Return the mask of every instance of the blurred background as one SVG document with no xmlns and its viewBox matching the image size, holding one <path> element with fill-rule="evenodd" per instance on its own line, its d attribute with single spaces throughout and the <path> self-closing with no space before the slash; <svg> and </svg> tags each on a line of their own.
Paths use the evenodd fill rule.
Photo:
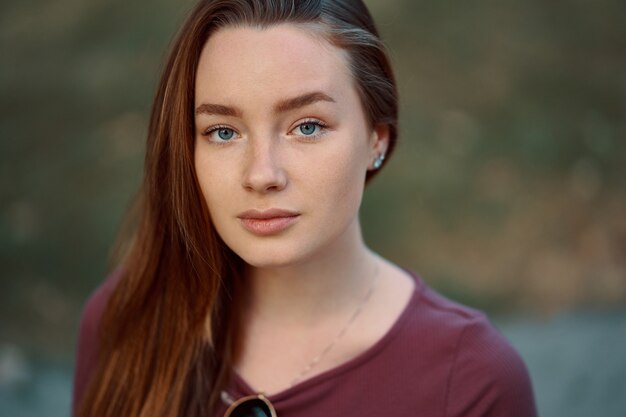
<svg viewBox="0 0 626 417">
<path fill-rule="evenodd" d="M 419 272 L 433 286 L 450 297 L 487 311 L 524 357 L 530 371 L 541 416 L 626 416 L 626 81 L 626 3 L 620 0 L 520 1 L 465 1 L 369 0 L 370 7 L 394 60 L 401 96 L 401 137 L 393 159 L 367 190 L 362 212 L 363 229 L 370 246 L 395 262 Z M 189 1 L 83 0 L 25 0 L 0 2 L 0 416 L 63 416 L 69 413 L 74 348 L 82 302 L 106 275 L 108 255 L 122 218 L 141 180 L 145 134 L 152 95 L 170 40 L 193 2 Z"/>
</svg>

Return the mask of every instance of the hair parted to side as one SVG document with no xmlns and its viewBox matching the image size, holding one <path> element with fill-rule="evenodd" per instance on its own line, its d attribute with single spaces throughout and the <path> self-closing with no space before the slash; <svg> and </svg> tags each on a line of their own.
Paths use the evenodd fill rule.
<svg viewBox="0 0 626 417">
<path fill-rule="evenodd" d="M 392 153 L 397 133 L 397 91 L 389 59 L 368 10 L 360 0 L 201 0 L 192 11 L 180 30 L 170 52 L 154 99 L 148 131 L 143 183 L 135 210 L 130 242 L 119 267 L 119 278 L 101 322 L 98 365 L 78 410 L 80 417 L 136 417 L 211 416 L 221 389 L 227 383 L 232 355 L 236 351 L 238 325 L 236 288 L 244 264 L 221 240 L 214 229 L 196 177 L 194 165 L 194 95 L 196 71 L 201 51 L 208 38 L 218 29 L 229 26 L 254 26 L 263 28 L 282 23 L 302 24 L 321 34 L 329 42 L 345 51 L 365 113 L 371 125 L 387 124 L 391 133 L 387 156 Z M 376 172 L 370 170 L 367 179 Z"/>
</svg>

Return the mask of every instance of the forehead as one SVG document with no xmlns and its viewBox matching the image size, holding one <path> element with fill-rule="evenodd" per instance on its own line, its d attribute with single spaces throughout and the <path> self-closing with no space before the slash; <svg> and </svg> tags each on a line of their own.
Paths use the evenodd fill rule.
<svg viewBox="0 0 626 417">
<path fill-rule="evenodd" d="M 295 95 L 303 91 L 314 91 L 319 90 L 340 93 L 342 89 L 351 88 L 352 82 L 346 52 L 332 45 L 313 29 L 293 24 L 282 24 L 266 28 L 246 27 L 230 27 L 220 29 L 212 35 L 204 46 L 201 54 L 196 77 L 196 103 L 209 96 L 228 100 L 238 98 L 261 98 L 281 97 Z"/>
</svg>

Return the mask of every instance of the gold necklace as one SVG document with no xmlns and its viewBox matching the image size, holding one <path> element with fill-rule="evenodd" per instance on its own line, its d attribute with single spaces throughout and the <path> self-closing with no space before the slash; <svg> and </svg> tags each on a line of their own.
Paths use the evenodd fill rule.
<svg viewBox="0 0 626 417">
<path fill-rule="evenodd" d="M 337 343 L 346 333 L 349 328 L 361 313 L 366 304 L 371 297 L 375 287 L 375 283 L 380 269 L 377 266 L 376 269 L 367 292 L 357 306 L 355 310 L 347 322 L 337 334 L 333 340 L 310 362 L 309 362 L 291 382 L 290 387 L 294 386 L 303 379 L 303 377 L 309 373 L 332 349 Z"/>
</svg>

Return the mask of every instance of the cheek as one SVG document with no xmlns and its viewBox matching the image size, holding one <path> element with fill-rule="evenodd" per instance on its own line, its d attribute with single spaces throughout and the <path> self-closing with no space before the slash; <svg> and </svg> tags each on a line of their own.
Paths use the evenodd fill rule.
<svg viewBox="0 0 626 417">
<path fill-rule="evenodd" d="M 218 162 L 205 155 L 196 148 L 196 152 L 194 159 L 196 174 L 198 182 L 204 198 L 210 211 L 211 217 L 214 218 L 214 214 L 219 213 L 220 203 L 228 194 L 221 189 L 229 186 L 225 183 L 226 177 L 221 174 L 220 167 L 216 165 Z"/>
<path fill-rule="evenodd" d="M 198 150 L 198 147 L 196 146 L 194 157 L 194 162 L 196 175 L 200 188 L 205 199 L 208 202 L 207 196 L 210 195 L 210 179 L 208 176 L 209 171 L 207 168 L 207 161 Z"/>
<path fill-rule="evenodd" d="M 337 149 L 325 158 L 316 169 L 319 188 L 318 194 L 319 198 L 326 202 L 328 209 L 336 214 L 340 211 L 343 216 L 351 215 L 358 210 L 362 197 L 367 167 L 367 152 L 365 147 L 346 146 L 341 149 Z M 363 138 L 352 138 L 353 143 Z"/>
</svg>

